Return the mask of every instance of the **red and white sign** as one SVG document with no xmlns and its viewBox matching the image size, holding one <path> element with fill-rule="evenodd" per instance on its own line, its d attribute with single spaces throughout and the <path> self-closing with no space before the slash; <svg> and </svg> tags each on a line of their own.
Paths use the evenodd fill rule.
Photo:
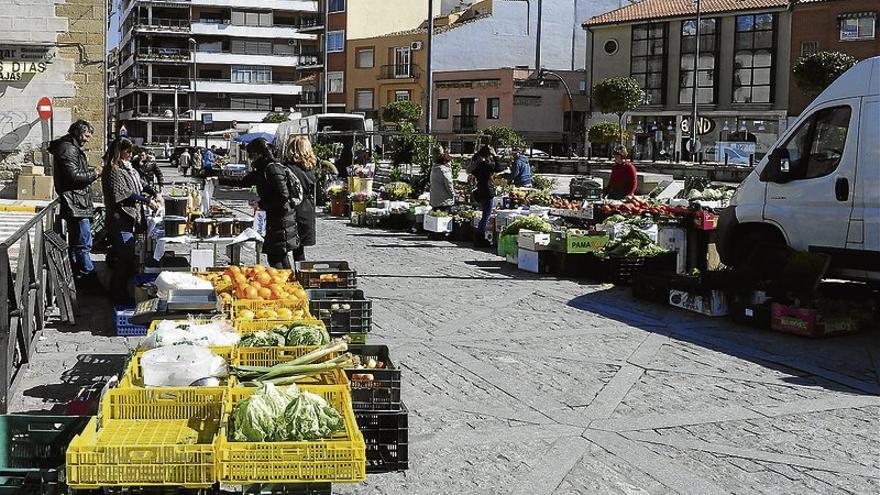
<svg viewBox="0 0 880 495">
<path fill-rule="evenodd" d="M 236 120 L 232 120 L 231 122 L 231 126 L 232 128 L 236 128 L 237 126 L 237 122 Z"/>
<path fill-rule="evenodd" d="M 46 121 L 52 118 L 53 112 L 53 108 L 51 100 L 47 97 L 42 97 L 39 101 L 36 108 L 40 119 Z"/>
</svg>

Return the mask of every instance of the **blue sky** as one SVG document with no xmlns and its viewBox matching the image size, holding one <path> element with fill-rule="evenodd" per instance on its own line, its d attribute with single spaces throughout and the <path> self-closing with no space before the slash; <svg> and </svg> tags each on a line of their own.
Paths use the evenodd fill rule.
<svg viewBox="0 0 880 495">
<path fill-rule="evenodd" d="M 114 11 L 111 16 L 111 20 L 107 35 L 107 49 L 110 50 L 118 44 L 119 40 L 119 36 L 118 27 L 119 17 L 116 12 L 119 7 L 119 0 L 114 0 Z"/>
</svg>

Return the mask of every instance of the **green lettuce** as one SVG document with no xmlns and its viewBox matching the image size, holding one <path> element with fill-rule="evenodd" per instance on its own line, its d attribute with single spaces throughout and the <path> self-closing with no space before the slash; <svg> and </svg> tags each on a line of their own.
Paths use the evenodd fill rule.
<svg viewBox="0 0 880 495">
<path fill-rule="evenodd" d="M 317 346 L 324 345 L 330 342 L 330 337 L 325 328 L 320 326 L 299 323 L 295 323 L 288 326 L 288 331 L 286 337 L 287 345 L 292 346 Z"/>
<path fill-rule="evenodd" d="M 339 412 L 320 396 L 309 392 L 301 392 L 290 403 L 284 411 L 284 423 L 286 430 L 287 439 L 293 441 L 327 439 L 335 432 L 344 429 L 344 421 Z"/>
<path fill-rule="evenodd" d="M 286 432 L 283 423 L 279 420 L 283 415 L 286 408 L 298 392 L 296 386 L 278 388 L 271 384 L 264 384 L 248 397 L 238 402 L 234 407 L 232 413 L 232 423 L 231 440 L 245 442 L 280 441 L 285 440 Z"/>
</svg>

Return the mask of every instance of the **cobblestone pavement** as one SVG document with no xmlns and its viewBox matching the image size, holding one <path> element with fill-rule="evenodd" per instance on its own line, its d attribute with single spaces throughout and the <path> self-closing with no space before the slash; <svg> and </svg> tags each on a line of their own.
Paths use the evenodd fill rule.
<svg viewBox="0 0 880 495">
<path fill-rule="evenodd" d="M 387 344 L 404 373 L 403 397 L 409 409 L 410 470 L 403 473 L 370 476 L 364 484 L 334 486 L 334 492 L 345 494 L 666 494 L 671 493 L 880 494 L 880 349 L 877 332 L 825 340 L 808 340 L 739 327 L 725 320 L 712 319 L 633 300 L 627 290 L 521 273 L 489 253 L 409 234 L 353 228 L 339 220 L 323 219 L 319 221 L 320 246 L 307 250 L 311 259 L 350 260 L 359 274 L 359 285 L 374 302 L 374 329 L 370 342 Z M 117 371 L 132 341 L 82 329 L 105 325 L 108 317 L 97 312 L 73 329 L 48 330 L 38 345 L 36 362 L 26 371 L 12 404 L 18 410 L 48 409 L 68 398 L 77 381 Z"/>
</svg>

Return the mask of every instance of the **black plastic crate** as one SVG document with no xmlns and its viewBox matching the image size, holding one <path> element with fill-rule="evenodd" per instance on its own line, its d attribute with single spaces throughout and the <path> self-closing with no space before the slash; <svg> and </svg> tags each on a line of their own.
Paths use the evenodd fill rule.
<svg viewBox="0 0 880 495">
<path fill-rule="evenodd" d="M 372 325 L 372 301 L 365 298 L 363 291 L 356 289 L 310 289 L 306 291 L 309 299 L 309 308 L 312 315 L 324 322 L 329 333 L 366 333 L 371 331 Z"/>
<path fill-rule="evenodd" d="M 396 411 L 355 410 L 355 416 L 358 426 L 364 437 L 366 446 L 367 474 L 385 473 L 408 470 L 408 410 L 402 403 L 400 409 Z"/>
<path fill-rule="evenodd" d="M 355 369 L 345 370 L 349 378 L 353 405 L 354 409 L 371 410 L 398 410 L 401 406 L 401 373 L 399 368 L 394 365 L 390 358 L 388 347 L 383 345 L 350 344 L 349 353 L 359 356 L 363 364 L 371 358 L 383 363 L 386 367 L 375 369 Z"/>
<path fill-rule="evenodd" d="M 613 283 L 617 285 L 630 285 L 635 274 L 640 272 L 649 273 L 657 273 L 669 271 L 674 272 L 676 267 L 676 252 L 670 252 L 651 257 L 624 257 L 612 256 L 607 259 L 607 278 Z"/>
<path fill-rule="evenodd" d="M 81 432 L 89 418 L 78 416 L 3 415 L 0 418 L 0 485 L 0 494 L 34 494 L 49 495 L 63 492 L 65 488 L 59 472 L 64 469 L 66 449 L 73 437 Z"/>
<path fill-rule="evenodd" d="M 350 269 L 348 262 L 342 261 L 301 261 L 295 263 L 296 276 L 301 285 L 306 289 L 354 289 L 357 285 L 357 280 L 356 271 Z M 328 276 L 333 276 L 333 279 L 327 279 Z"/>
<path fill-rule="evenodd" d="M 632 283 L 632 293 L 634 297 L 655 303 L 665 305 L 669 305 L 670 278 L 675 274 L 665 273 L 650 273 L 638 272 L 633 276 Z"/>
</svg>

